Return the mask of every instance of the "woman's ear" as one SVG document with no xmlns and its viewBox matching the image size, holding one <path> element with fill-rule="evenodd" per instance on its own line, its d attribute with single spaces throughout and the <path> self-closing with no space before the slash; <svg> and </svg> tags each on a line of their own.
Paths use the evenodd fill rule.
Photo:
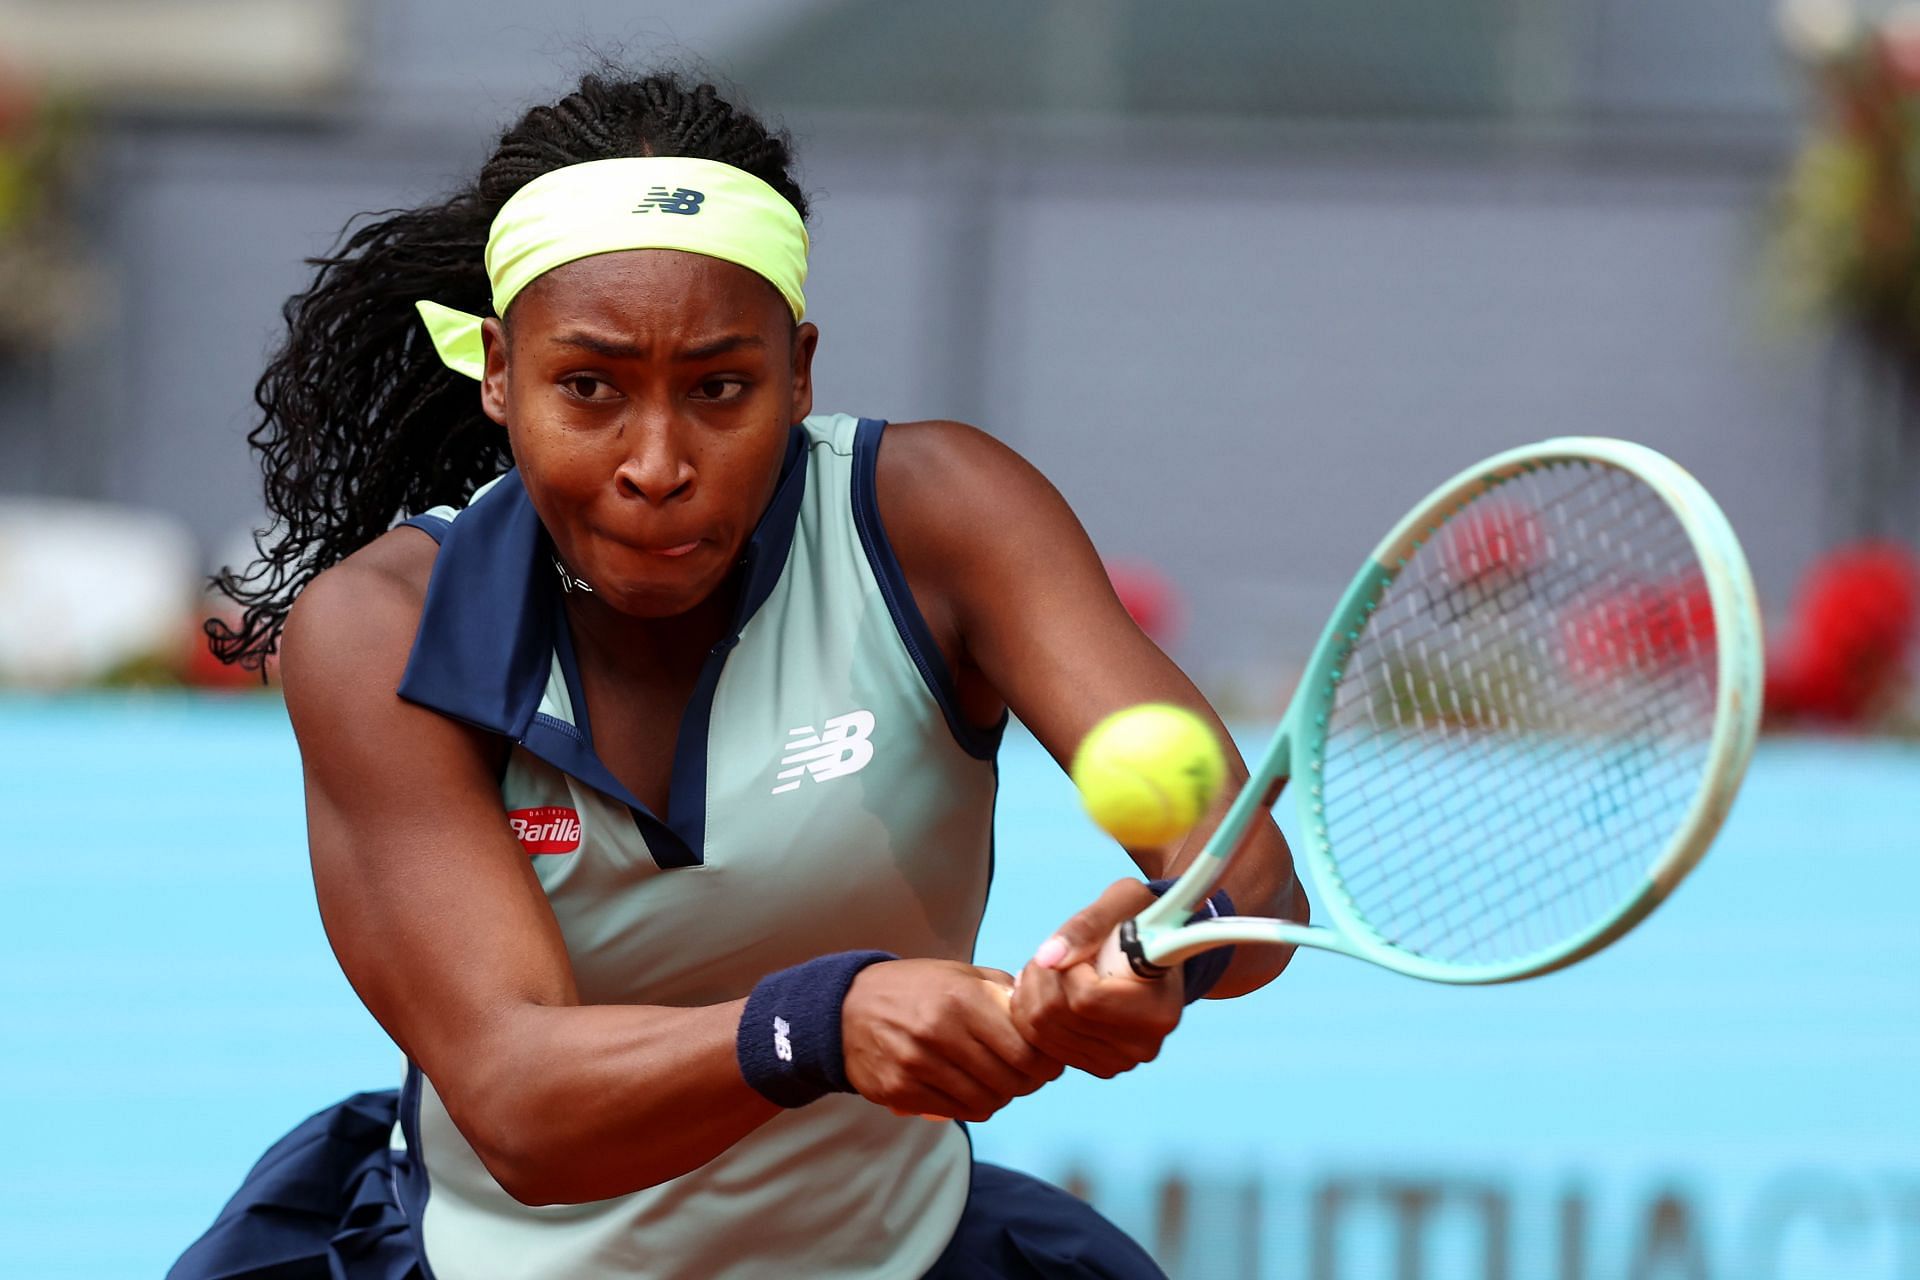
<svg viewBox="0 0 1920 1280">
<path fill-rule="evenodd" d="M 482 321 L 481 333 L 483 346 L 484 371 L 481 383 L 481 399 L 483 410 L 490 419 L 503 427 L 507 425 L 507 338 L 502 321 L 494 317 L 489 317 Z"/>
<path fill-rule="evenodd" d="M 811 369 L 819 338 L 817 325 L 807 322 L 796 326 L 793 338 L 792 386 L 793 420 L 797 423 L 812 414 L 813 396 Z"/>
</svg>

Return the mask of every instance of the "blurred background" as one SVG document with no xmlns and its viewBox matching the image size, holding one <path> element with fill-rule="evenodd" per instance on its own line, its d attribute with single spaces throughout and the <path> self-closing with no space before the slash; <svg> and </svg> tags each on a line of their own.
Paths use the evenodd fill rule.
<svg viewBox="0 0 1920 1280">
<path fill-rule="evenodd" d="M 1830 0 L 1267 0 L 549 0 L 0 0 L 0 1013 L 0 1276 L 155 1276 L 211 1218 L 253 1158 L 297 1119 L 348 1092 L 397 1083 L 397 1053 L 360 1009 L 327 954 L 306 879 L 297 757 L 274 691 L 210 661 L 198 640 L 206 573 L 245 560 L 264 512 L 245 433 L 280 307 L 353 214 L 425 202 L 468 178 L 512 115 L 557 96 L 599 59 L 702 68 L 795 133 L 813 215 L 819 406 L 876 417 L 969 419 L 1027 453 L 1075 504 L 1133 610 L 1257 744 L 1345 579 L 1388 523 L 1442 478 L 1489 451 L 1555 434 L 1621 435 L 1669 452 L 1717 494 L 1748 549 L 1769 621 L 1769 736 L 1715 856 L 1645 930 L 1589 966 L 1511 991 L 1443 992 L 1314 955 L 1257 997 L 1194 1012 L 1161 1061 L 1118 1082 L 1064 1081 L 973 1130 L 979 1153 L 1064 1181 L 1124 1223 L 1178 1276 L 1530 1280 L 1920 1276 L 1920 944 L 1906 914 L 1920 887 L 1920 749 L 1913 689 L 1920 529 L 1920 7 Z M 1000 863 L 979 959 L 1015 967 L 1047 930 L 1121 869 L 1041 750 L 1016 731 L 1003 761 Z"/>
</svg>

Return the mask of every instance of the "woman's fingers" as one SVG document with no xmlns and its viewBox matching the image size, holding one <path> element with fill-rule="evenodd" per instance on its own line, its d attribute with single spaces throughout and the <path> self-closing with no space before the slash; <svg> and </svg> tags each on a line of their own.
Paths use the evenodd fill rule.
<svg viewBox="0 0 1920 1280">
<path fill-rule="evenodd" d="M 1064 1069 L 1064 1062 L 1028 1040 L 1016 1027 L 1011 1015 L 1014 981 L 1011 975 L 989 970 L 990 991 L 997 997 L 997 1008 L 973 1027 L 976 1040 L 991 1058 L 982 1065 L 1011 1096 L 1025 1096 L 1057 1078 Z"/>
<path fill-rule="evenodd" d="M 932 1120 L 944 1120 L 970 1117 L 973 1110 L 965 1101 L 923 1082 L 903 1077 L 888 1092 L 882 1104 L 895 1114 L 904 1117 L 920 1117 Z"/>
<path fill-rule="evenodd" d="M 1014 1028 L 1028 1041 L 1046 1053 L 1086 1072 L 1108 1078 L 1156 1057 L 1165 1037 L 1179 1021 L 1181 1005 L 1177 979 L 1170 977 L 1166 983 L 1145 983 L 1130 977 L 1103 979 L 1085 962 L 1061 969 L 1046 969 L 1035 963 L 1023 972 L 1012 1006 Z"/>
<path fill-rule="evenodd" d="M 1137 1065 L 1136 1061 L 1107 1043 L 1059 1024 L 1050 1024 L 1034 1028 L 1034 1034 L 1042 1040 L 1045 1051 L 1080 1070 L 1104 1079 L 1120 1074 Z"/>
<path fill-rule="evenodd" d="M 1030 1093 L 1058 1075 L 1063 1067 L 1014 1031 L 1009 1013 L 1010 975 L 952 961 L 891 961 L 868 967 L 857 977 L 842 1008 L 843 1051 L 849 1080 L 863 1097 L 904 1113 L 929 1113 L 969 1120 L 985 1120 L 1014 1097 Z"/>
<path fill-rule="evenodd" d="M 1122 922 L 1138 914 L 1156 899 L 1152 891 L 1142 880 L 1123 879 L 1111 883 L 1094 902 L 1068 919 L 1037 950 L 1032 963 L 1043 969 L 1059 970 L 1090 961 L 1097 957 L 1109 933 Z"/>
<path fill-rule="evenodd" d="M 995 1112 L 1014 1097 L 1028 1095 L 1059 1075 L 1064 1065 L 1030 1043 L 1014 1029 L 1010 1013 L 1011 976 L 997 971 L 982 971 L 982 979 L 975 993 L 980 999 L 967 1005 L 955 1028 L 966 1034 L 947 1045 L 948 1053 L 935 1077 L 947 1091 Z M 949 1072 L 965 1076 L 966 1085 L 958 1084 Z"/>
<path fill-rule="evenodd" d="M 1015 1001 L 1012 1021 L 1015 1030 L 1043 1053 L 1063 1063 L 1102 1078 L 1110 1078 L 1131 1068 L 1138 1062 L 1094 1028 L 1090 1028 L 1067 1005 L 1063 994 L 1058 993 L 1060 974 L 1042 973 L 1023 976 L 1021 987 L 1024 996 L 1032 987 L 1032 998 Z"/>
</svg>

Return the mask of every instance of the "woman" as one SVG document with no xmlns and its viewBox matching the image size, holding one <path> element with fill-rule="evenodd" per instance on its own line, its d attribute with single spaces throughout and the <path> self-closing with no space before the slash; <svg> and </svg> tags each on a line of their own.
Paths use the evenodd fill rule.
<svg viewBox="0 0 1920 1280">
<path fill-rule="evenodd" d="M 1146 1256 L 1083 1205 L 1024 1176 L 973 1164 L 956 1120 L 981 1120 L 1072 1066 L 1108 1077 L 1152 1058 L 1201 982 L 1235 995 L 1271 979 L 1285 957 L 1249 954 L 1159 983 L 1097 978 L 1089 963 L 1102 938 L 1154 891 L 1122 880 L 1045 944 L 1020 979 L 969 963 L 990 869 L 995 750 L 1011 707 L 1059 759 L 1101 715 L 1143 699 L 1206 704 L 1126 617 L 1072 512 L 1036 472 L 991 438 L 955 423 L 882 424 L 812 411 L 816 327 L 803 321 L 806 235 L 785 141 L 702 87 L 653 76 L 629 82 L 595 78 L 510 129 L 471 191 L 358 229 L 287 309 L 289 336 L 259 386 L 269 499 L 285 530 L 253 578 L 223 583 L 248 612 L 214 642 L 228 661 L 278 652 L 304 764 L 313 869 L 323 921 L 347 977 L 410 1060 L 404 1088 L 324 1111 L 279 1145 L 173 1274 L 551 1276 L 1153 1275 Z M 1260 910 L 1302 909 L 1284 847 L 1272 829 L 1228 889 Z M 1139 851 L 1154 876 L 1176 860 Z"/>
</svg>

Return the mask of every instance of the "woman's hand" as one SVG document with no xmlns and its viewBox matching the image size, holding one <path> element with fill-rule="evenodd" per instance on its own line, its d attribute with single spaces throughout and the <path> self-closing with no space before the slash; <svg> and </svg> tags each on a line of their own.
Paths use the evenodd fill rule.
<svg viewBox="0 0 1920 1280">
<path fill-rule="evenodd" d="M 1008 999 L 1014 987 L 1013 975 L 952 960 L 893 960 L 866 966 L 854 979 L 841 1010 L 841 1045 L 849 1082 L 861 1097 L 903 1114 L 982 1122 L 1005 1105 L 1060 1077 L 1065 1065 L 1027 1043 L 1008 1015 Z"/>
<path fill-rule="evenodd" d="M 1001 971 L 946 960 L 912 959 L 871 964 L 855 977 L 842 1006 L 842 1046 L 847 1078 L 861 1096 L 901 1113 L 983 1122 L 1014 1098 L 1029 1094 L 1061 1075 L 1064 1063 L 1035 1048 L 1015 1029 L 1008 1010 L 1013 977 Z"/>
<path fill-rule="evenodd" d="M 1112 929 L 1155 901 L 1151 890 L 1138 879 L 1115 882 L 1092 904 L 1071 918 L 1044 944 L 1022 972 L 1012 1002 L 1012 1024 L 1029 1043 L 1052 1058 L 1102 1078 L 1110 1078 L 1156 1057 L 1164 1038 L 1178 1024 L 1183 1008 L 1182 976 L 1178 967 L 1158 981 L 1143 980 L 1130 973 L 1101 978 L 1093 964 Z"/>
</svg>

